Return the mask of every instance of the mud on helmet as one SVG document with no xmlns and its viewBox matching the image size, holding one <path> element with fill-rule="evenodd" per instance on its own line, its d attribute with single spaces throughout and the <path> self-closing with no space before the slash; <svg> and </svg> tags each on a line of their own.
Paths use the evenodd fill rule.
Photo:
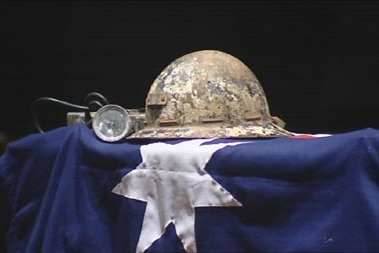
<svg viewBox="0 0 379 253">
<path fill-rule="evenodd" d="M 220 138 L 227 137 L 272 137 L 293 135 L 288 131 L 284 129 L 284 122 L 277 117 L 271 116 L 264 91 L 256 76 L 245 64 L 235 57 L 227 53 L 215 50 L 203 50 L 190 53 L 176 59 L 167 66 L 158 76 L 152 84 L 146 98 L 145 109 L 145 124 L 144 128 L 132 134 L 126 138 L 211 138 L 216 137 Z"/>
</svg>

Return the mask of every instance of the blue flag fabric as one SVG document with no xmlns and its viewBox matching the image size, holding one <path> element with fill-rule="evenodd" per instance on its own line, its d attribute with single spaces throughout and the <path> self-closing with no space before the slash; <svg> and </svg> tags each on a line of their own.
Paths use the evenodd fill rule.
<svg viewBox="0 0 379 253">
<path fill-rule="evenodd" d="M 379 131 L 370 128 L 319 138 L 225 139 L 193 140 L 131 140 L 118 143 L 103 143 L 83 124 L 60 128 L 41 134 L 34 134 L 9 144 L 0 161 L 0 179 L 7 192 L 11 208 L 11 219 L 7 235 L 7 253 L 81 253 L 182 252 L 379 252 Z"/>
</svg>

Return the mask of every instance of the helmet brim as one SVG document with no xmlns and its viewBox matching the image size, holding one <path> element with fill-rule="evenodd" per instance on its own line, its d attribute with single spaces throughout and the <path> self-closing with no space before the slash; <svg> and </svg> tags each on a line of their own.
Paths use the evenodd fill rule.
<svg viewBox="0 0 379 253">
<path fill-rule="evenodd" d="M 127 137 L 129 139 L 138 138 L 166 139 L 164 138 L 267 138 L 293 136 L 294 134 L 273 123 L 270 123 L 265 126 L 246 123 L 235 126 L 230 126 L 219 124 L 211 126 L 207 125 L 179 126 L 155 127 L 147 127 L 139 131 L 138 131 Z"/>
</svg>

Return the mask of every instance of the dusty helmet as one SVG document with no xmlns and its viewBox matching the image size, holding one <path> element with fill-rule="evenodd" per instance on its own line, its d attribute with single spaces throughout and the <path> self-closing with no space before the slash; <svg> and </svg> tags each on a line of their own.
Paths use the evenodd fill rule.
<svg viewBox="0 0 379 253">
<path fill-rule="evenodd" d="M 211 138 L 266 137 L 289 136 L 290 132 L 284 129 L 284 122 L 278 118 L 271 117 L 265 94 L 260 83 L 252 71 L 238 59 L 227 53 L 215 50 L 202 50 L 190 53 L 176 59 L 161 72 L 152 84 L 146 98 L 145 111 L 145 127 L 131 135 L 127 138 Z"/>
</svg>

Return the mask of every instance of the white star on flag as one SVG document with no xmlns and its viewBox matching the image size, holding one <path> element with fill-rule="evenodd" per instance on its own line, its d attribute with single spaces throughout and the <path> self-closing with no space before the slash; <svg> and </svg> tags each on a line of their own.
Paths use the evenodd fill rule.
<svg viewBox="0 0 379 253">
<path fill-rule="evenodd" d="M 198 139 L 183 142 L 173 145 L 160 142 L 141 146 L 142 162 L 133 170 L 124 176 L 121 181 L 112 191 L 125 197 L 147 202 L 141 231 L 136 250 L 138 252 L 143 252 L 151 246 L 153 242 L 160 238 L 164 233 L 167 226 L 171 223 L 175 226 L 176 232 L 187 252 L 197 252 L 195 237 L 195 207 L 230 206 L 242 206 L 242 204 L 238 201 L 206 172 L 204 168 L 214 152 L 225 147 L 240 144 L 245 142 L 224 143 L 200 145 L 210 139 Z"/>
</svg>

